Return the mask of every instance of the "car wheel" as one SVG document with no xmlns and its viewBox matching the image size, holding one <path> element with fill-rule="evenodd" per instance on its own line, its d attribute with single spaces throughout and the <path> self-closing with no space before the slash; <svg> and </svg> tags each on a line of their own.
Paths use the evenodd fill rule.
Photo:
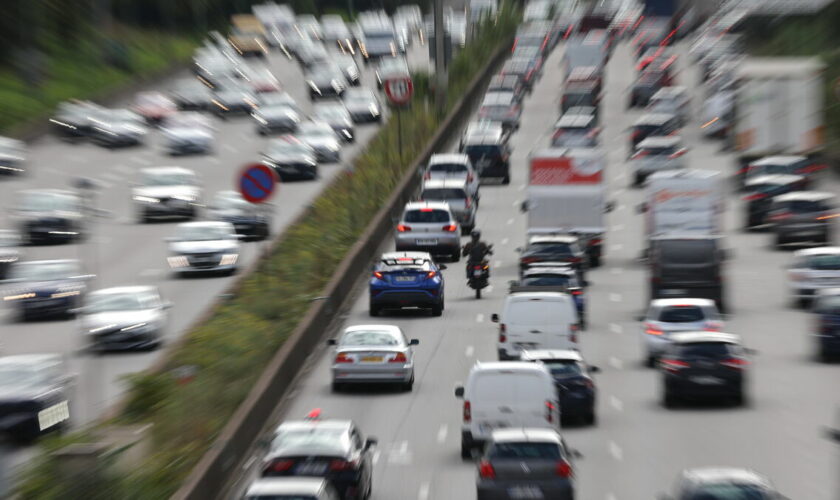
<svg viewBox="0 0 840 500">
<path fill-rule="evenodd" d="M 676 407 L 676 399 L 669 391 L 664 391 L 662 397 L 662 403 L 665 408 L 671 409 Z"/>
<path fill-rule="evenodd" d="M 438 303 L 438 304 L 433 305 L 431 309 L 432 316 L 441 316 L 443 311 L 443 307 L 442 303 Z"/>
<path fill-rule="evenodd" d="M 369 309 L 369 315 L 373 317 L 378 317 L 381 313 L 381 307 L 373 304 L 370 304 Z"/>
<path fill-rule="evenodd" d="M 459 262 L 461 256 L 460 251 L 460 249 L 456 249 L 451 255 L 450 253 L 451 262 Z"/>
<path fill-rule="evenodd" d="M 412 391 L 414 382 L 414 374 L 412 374 L 411 378 L 408 382 L 404 383 L 402 387 L 404 391 L 408 392 Z"/>
<path fill-rule="evenodd" d="M 590 258 L 590 263 L 592 267 L 600 267 L 601 265 L 601 255 L 595 255 Z"/>
<path fill-rule="evenodd" d="M 331 385 L 331 388 L 332 392 L 340 392 L 342 391 L 344 387 L 342 383 L 337 382 L 333 381 Z"/>
<path fill-rule="evenodd" d="M 742 389 L 733 399 L 733 402 L 735 406 L 742 407 L 747 405 L 747 398 Z"/>
<path fill-rule="evenodd" d="M 472 448 L 466 443 L 462 440 L 461 445 L 461 458 L 464 459 L 468 459 L 472 458 Z"/>
<path fill-rule="evenodd" d="M 594 409 L 585 415 L 584 420 L 587 425 L 593 426 L 597 424 L 597 416 L 594 410 Z"/>
</svg>

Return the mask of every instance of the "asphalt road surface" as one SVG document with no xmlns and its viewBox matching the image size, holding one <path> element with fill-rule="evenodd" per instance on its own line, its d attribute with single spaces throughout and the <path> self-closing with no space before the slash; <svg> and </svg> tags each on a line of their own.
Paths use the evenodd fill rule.
<svg viewBox="0 0 840 500">
<path fill-rule="evenodd" d="M 707 406 L 666 410 L 659 405 L 659 373 L 643 366 L 639 327 L 635 318 L 647 303 L 646 273 L 640 260 L 643 218 L 634 211 L 643 193 L 630 187 L 626 164 L 627 128 L 642 111 L 625 111 L 626 93 L 634 74 L 630 50 L 625 43 L 616 48 L 607 71 L 602 140 L 609 153 L 608 182 L 617 209 L 608 216 L 605 265 L 589 274 L 589 328 L 582 336 L 582 352 L 589 362 L 604 370 L 597 376 L 599 425 L 563 429 L 567 442 L 585 456 L 576 462 L 579 498 L 587 500 L 649 500 L 670 489 L 678 472 L 686 467 L 722 465 L 752 468 L 769 476 L 786 496 L 796 500 L 836 500 L 839 464 L 835 445 L 822 436 L 822 428 L 835 422 L 840 366 L 814 362 L 807 313 L 791 307 L 786 291 L 784 266 L 790 258 L 789 252 L 771 250 L 768 234 L 742 232 L 743 208 L 734 193 L 729 196 L 726 211 L 726 237 L 735 254 L 725 273 L 732 310 L 725 330 L 740 334 L 746 345 L 758 350 L 751 368 L 750 403 L 742 408 Z M 462 500 L 475 498 L 475 465 L 459 457 L 461 403 L 452 393 L 477 360 L 496 360 L 496 327 L 488 319 L 501 308 L 509 280 L 517 279 L 517 247 L 525 242 L 525 216 L 517 209 L 524 196 L 528 152 L 547 143 L 550 128 L 558 116 L 562 46 L 557 48 L 545 65 L 545 74 L 525 103 L 521 129 L 513 136 L 512 181 L 509 186 L 483 185 L 477 226 L 496 248 L 492 261 L 492 288 L 478 301 L 464 281 L 462 262 L 445 271 L 447 305 L 442 318 L 407 312 L 373 319 L 368 316 L 368 297 L 362 285 L 345 325 L 383 323 L 400 325 L 408 337 L 421 339 L 416 352 L 416 382 L 412 393 L 373 388 L 336 394 L 330 392 L 330 352 L 325 348 L 314 356 L 284 413 L 284 418 L 301 419 L 313 408 L 322 408 L 322 418 L 353 418 L 365 433 L 380 439 L 374 460 L 374 499 Z M 717 143 L 705 142 L 698 133 L 700 123 L 692 122 L 684 131 L 690 167 L 718 170 L 728 175 L 735 171 L 733 156 L 720 152 Z M 697 110 L 701 96 L 693 68 L 689 68 L 684 44 L 679 79 L 693 90 Z M 820 189 L 840 192 L 836 177 L 820 180 Z M 393 250 L 393 241 L 383 241 L 382 251 Z M 246 481 L 255 471 L 244 471 Z"/>
</svg>

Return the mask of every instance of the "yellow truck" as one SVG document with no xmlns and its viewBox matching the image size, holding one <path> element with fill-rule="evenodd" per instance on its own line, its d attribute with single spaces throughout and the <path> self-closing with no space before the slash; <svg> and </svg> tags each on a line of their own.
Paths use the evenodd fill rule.
<svg viewBox="0 0 840 500">
<path fill-rule="evenodd" d="M 267 44 L 265 36 L 265 29 L 256 16 L 249 14 L 235 14 L 231 16 L 232 32 L 228 39 L 232 47 L 243 56 L 250 56 L 265 57 L 268 52 Z"/>
</svg>

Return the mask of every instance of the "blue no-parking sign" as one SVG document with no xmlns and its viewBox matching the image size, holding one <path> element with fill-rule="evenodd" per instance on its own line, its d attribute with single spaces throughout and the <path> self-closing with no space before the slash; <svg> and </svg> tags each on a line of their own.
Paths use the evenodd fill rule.
<svg viewBox="0 0 840 500">
<path fill-rule="evenodd" d="M 242 169 L 239 178 L 238 186 L 243 198 L 252 203 L 261 203 L 269 199 L 273 194 L 277 184 L 277 175 L 275 170 L 271 167 L 260 163 L 246 165 Z"/>
</svg>

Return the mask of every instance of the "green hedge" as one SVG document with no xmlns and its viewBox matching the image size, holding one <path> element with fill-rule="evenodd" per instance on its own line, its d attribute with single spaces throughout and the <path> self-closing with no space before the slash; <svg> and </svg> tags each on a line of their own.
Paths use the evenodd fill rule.
<svg viewBox="0 0 840 500">
<path fill-rule="evenodd" d="M 124 424 L 151 423 L 152 456 L 131 474 L 119 476 L 106 469 L 88 478 L 74 477 L 71 485 L 61 480 L 49 455 L 43 455 L 30 467 L 19 491 L 24 499 L 66 499 L 68 488 L 74 488 L 72 497 L 136 499 L 161 499 L 173 493 L 210 445 L 257 380 L 266 365 L 306 312 L 313 298 L 319 296 L 342 259 L 394 189 L 411 162 L 431 139 L 440 121 L 431 99 L 428 74 L 415 74 L 416 92 L 412 107 L 402 116 L 403 162 L 399 159 L 396 119 L 387 123 L 349 169 L 324 190 L 301 221 L 290 227 L 257 272 L 245 278 L 237 295 L 219 307 L 211 318 L 188 333 L 187 341 L 172 352 L 167 363 L 170 368 L 189 364 L 199 368 L 193 382 L 180 386 L 169 372 L 133 375 L 124 412 L 113 423 Z M 459 96 L 503 40 L 509 40 L 519 20 L 519 11 L 508 5 L 503 8 L 497 22 L 484 25 L 475 40 L 454 58 L 449 75 L 450 96 Z"/>
</svg>

